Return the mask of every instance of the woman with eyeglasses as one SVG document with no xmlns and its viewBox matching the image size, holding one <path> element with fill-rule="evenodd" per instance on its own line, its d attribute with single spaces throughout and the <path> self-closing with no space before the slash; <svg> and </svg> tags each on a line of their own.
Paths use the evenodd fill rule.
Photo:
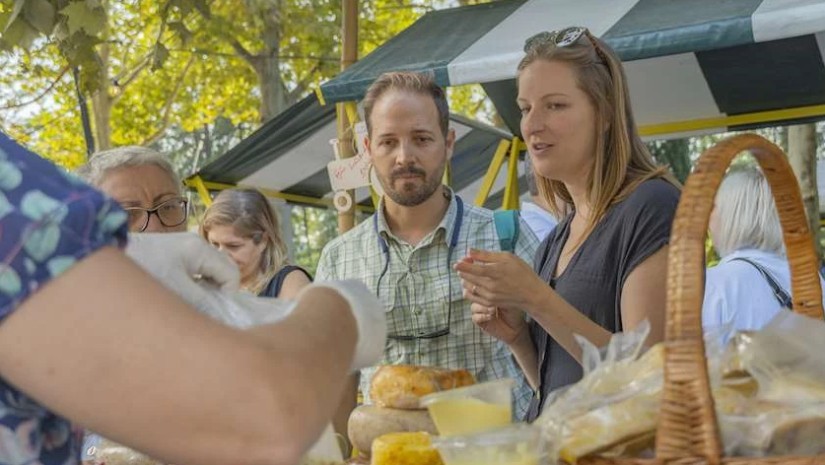
<svg viewBox="0 0 825 465">
<path fill-rule="evenodd" d="M 81 452 L 79 424 L 167 463 L 292 465 L 298 462 L 330 421 L 349 374 L 377 362 L 383 352 L 386 330 L 384 309 L 364 285 L 353 281 L 312 284 L 301 293 L 287 317 L 277 323 L 245 329 L 229 328 L 195 310 L 215 293 L 202 287 L 210 282 L 225 289 L 237 287 L 239 275 L 231 261 L 193 233 L 138 234 L 127 237 L 127 214 L 111 199 L 0 134 L 0 464 L 77 465 Z M 162 284 L 142 269 L 147 266 L 163 270 Z"/>
<path fill-rule="evenodd" d="M 650 322 L 649 344 L 663 340 L 667 246 L 679 196 L 678 183 L 662 168 L 657 166 L 640 138 L 633 117 L 625 74 L 619 59 L 607 45 L 583 28 L 569 28 L 555 32 L 544 32 L 527 40 L 525 54 L 517 68 L 518 104 L 521 111 L 521 131 L 534 165 L 539 191 L 562 221 L 539 248 L 532 268 L 508 254 L 474 251 L 457 265 L 467 297 L 473 301 L 473 320 L 484 330 L 507 343 L 536 391 L 526 420 L 536 419 L 549 392 L 581 379 L 581 350 L 575 334 L 604 347 L 612 333 L 629 330 L 646 320 Z"/>
<path fill-rule="evenodd" d="M 130 232 L 180 232 L 186 230 L 187 210 L 187 200 L 183 197 L 181 181 L 168 160 L 156 150 L 138 146 L 126 146 L 96 153 L 90 159 L 88 163 L 78 170 L 78 174 L 88 182 L 116 200 L 128 214 L 128 226 Z"/>
<path fill-rule="evenodd" d="M 182 193 L 182 183 L 170 163 L 161 153 L 145 147 L 137 146 L 125 146 L 95 153 L 77 172 L 86 181 L 117 201 L 127 214 L 127 226 L 130 233 L 172 233 L 185 231 L 188 214 L 188 204 Z M 85 463 L 94 463 L 94 453 L 104 442 L 100 436 L 87 432 L 84 441 L 82 457 Z"/>
<path fill-rule="evenodd" d="M 230 189 L 221 192 L 206 211 L 200 227 L 200 234 L 216 248 L 227 253 L 238 266 L 241 273 L 241 288 L 260 296 L 290 299 L 295 297 L 301 289 L 311 283 L 312 279 L 307 271 L 299 267 L 287 263 L 287 248 L 281 236 L 278 217 L 267 199 L 260 191 L 253 189 Z"/>
</svg>

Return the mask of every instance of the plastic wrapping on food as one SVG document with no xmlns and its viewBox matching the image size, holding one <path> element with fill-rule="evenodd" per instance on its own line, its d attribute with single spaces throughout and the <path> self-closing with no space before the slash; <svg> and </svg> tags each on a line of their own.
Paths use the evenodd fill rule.
<svg viewBox="0 0 825 465">
<path fill-rule="evenodd" d="M 344 461 L 340 446 L 336 435 L 331 424 L 327 426 L 319 439 L 305 456 L 299 465 L 342 465 Z"/>
<path fill-rule="evenodd" d="M 649 333 L 649 324 L 645 321 L 632 331 L 614 334 L 606 347 L 599 349 L 586 339 L 576 336 L 582 348 L 584 376 L 579 382 L 551 393 L 536 423 L 544 430 L 551 460 L 559 459 L 574 464 L 579 458 L 593 454 L 639 453 L 653 446 L 653 434 L 658 420 L 660 396 L 663 388 L 664 344 L 656 344 L 645 352 L 645 342 Z M 730 330 L 726 327 L 709 330 L 706 334 L 706 350 L 711 373 L 720 373 L 723 333 Z M 712 384 L 717 385 L 720 378 L 712 375 Z"/>
<path fill-rule="evenodd" d="M 143 454 L 99 436 L 93 435 L 87 436 L 84 454 L 84 461 L 96 465 L 161 465 L 161 463 Z"/>
<path fill-rule="evenodd" d="M 825 322 L 800 315 L 789 311 L 778 313 L 761 331 L 753 333 L 751 343 L 743 348 L 741 355 L 743 367 L 759 384 L 759 397 L 764 400 L 784 402 L 790 398 L 795 399 L 796 403 L 807 402 L 825 402 L 825 326 Z"/>
<path fill-rule="evenodd" d="M 241 291 L 226 292 L 204 283 L 203 287 L 209 298 L 198 310 L 223 323 L 241 329 L 245 329 L 260 325 L 275 323 L 287 317 L 295 306 L 295 302 L 281 299 L 260 297 Z"/>
<path fill-rule="evenodd" d="M 743 389 L 737 384 L 725 383 L 737 390 L 739 398 L 720 399 L 716 394 L 717 415 L 726 454 L 738 456 L 811 455 L 825 453 L 825 360 L 822 356 L 825 346 L 825 322 L 786 311 L 779 314 L 759 332 L 737 336 L 729 348 L 729 365 L 743 382 L 749 377 L 757 389 Z"/>
</svg>

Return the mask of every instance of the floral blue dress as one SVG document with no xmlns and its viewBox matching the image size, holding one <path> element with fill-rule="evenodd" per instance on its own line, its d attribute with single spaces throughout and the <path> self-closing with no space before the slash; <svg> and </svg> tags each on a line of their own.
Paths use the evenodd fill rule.
<svg viewBox="0 0 825 465">
<path fill-rule="evenodd" d="M 127 238 L 126 215 L 115 202 L 47 161 L 19 146 L 0 132 L 0 324 L 45 283 L 53 279 L 90 254 L 104 246 L 124 246 Z M 0 465 L 67 465 L 76 464 L 80 458 L 81 437 L 68 420 L 59 416 L 7 383 L 0 372 Z"/>
</svg>

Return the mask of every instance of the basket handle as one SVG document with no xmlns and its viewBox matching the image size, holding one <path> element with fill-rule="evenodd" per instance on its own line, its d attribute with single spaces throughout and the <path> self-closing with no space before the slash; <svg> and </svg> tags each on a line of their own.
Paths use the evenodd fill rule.
<svg viewBox="0 0 825 465">
<path fill-rule="evenodd" d="M 673 224 L 668 259 L 664 386 L 656 439 L 656 457 L 665 460 L 689 457 L 704 457 L 709 465 L 719 465 L 722 450 L 708 376 L 701 320 L 701 310 L 704 293 L 704 243 L 715 196 L 730 163 L 742 151 L 749 150 L 759 163 L 771 187 L 781 224 L 788 259 L 790 264 L 793 305 L 795 311 L 807 316 L 822 319 L 823 312 L 818 260 L 813 244 L 797 180 L 782 150 L 763 137 L 753 134 L 742 134 L 725 139 L 703 153 L 683 189 Z"/>
</svg>

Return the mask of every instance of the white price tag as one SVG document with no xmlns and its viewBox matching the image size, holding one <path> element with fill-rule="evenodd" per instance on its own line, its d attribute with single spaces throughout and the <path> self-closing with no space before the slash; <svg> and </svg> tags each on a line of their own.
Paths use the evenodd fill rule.
<svg viewBox="0 0 825 465">
<path fill-rule="evenodd" d="M 353 158 L 332 161 L 327 166 L 330 183 L 333 191 L 354 189 L 369 185 L 370 181 L 369 176 L 370 164 L 367 156 L 358 156 Z"/>
</svg>

